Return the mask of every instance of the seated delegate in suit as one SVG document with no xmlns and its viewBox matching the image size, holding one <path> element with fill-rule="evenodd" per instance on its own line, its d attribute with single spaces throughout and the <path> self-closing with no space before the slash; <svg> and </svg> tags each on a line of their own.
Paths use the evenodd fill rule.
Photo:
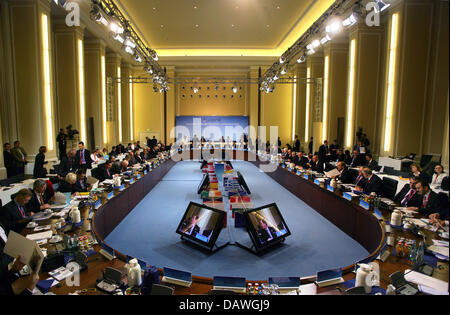
<svg viewBox="0 0 450 315">
<path fill-rule="evenodd" d="M 27 203 L 26 208 L 27 212 L 29 212 L 36 213 L 50 208 L 50 205 L 48 203 L 50 199 L 48 195 L 47 193 L 46 195 L 47 184 L 44 180 L 38 179 L 33 184 L 32 196 L 29 202 Z"/>
<path fill-rule="evenodd" d="M 420 196 L 419 205 L 418 207 L 409 207 L 406 209 L 413 210 L 417 210 L 421 214 L 429 216 L 431 214 L 440 212 L 440 202 L 439 204 L 438 196 L 435 192 L 431 190 L 428 182 L 422 178 L 416 184 L 416 189 Z"/>
<path fill-rule="evenodd" d="M 111 174 L 120 174 L 121 164 L 119 161 L 117 161 L 115 156 L 111 156 L 110 160 L 112 164 L 110 171 L 113 173 Z"/>
<path fill-rule="evenodd" d="M 434 186 L 440 187 L 444 178 L 449 175 L 445 173 L 444 174 L 444 169 L 442 165 L 441 164 L 437 164 L 434 169 L 434 173 L 431 180 L 431 184 Z"/>
<path fill-rule="evenodd" d="M 112 166 L 113 164 L 111 160 L 108 160 L 100 167 L 99 172 L 99 176 L 100 176 L 99 180 L 102 181 L 106 180 L 107 179 L 112 179 L 114 175 L 114 174 L 112 170 Z"/>
<path fill-rule="evenodd" d="M 200 230 L 199 226 L 197 224 L 199 217 L 196 215 L 193 216 L 184 221 L 180 229 L 181 232 L 190 236 L 195 237 Z"/>
<path fill-rule="evenodd" d="M 419 206 L 420 198 L 419 194 L 417 192 L 416 187 L 416 183 L 421 179 L 418 177 L 410 177 L 409 180 L 409 184 L 406 184 L 399 193 L 395 196 L 394 201 L 396 203 L 406 207 L 417 207 Z"/>
<path fill-rule="evenodd" d="M 344 184 L 351 184 L 352 182 L 352 176 L 346 166 L 345 162 L 341 161 L 340 160 L 337 164 L 337 169 L 340 173 L 339 175 L 335 176 L 333 176 L 334 179 L 339 180 Z"/>
<path fill-rule="evenodd" d="M 363 155 L 362 155 L 356 150 L 354 150 L 353 153 L 353 157 L 352 157 L 350 165 L 353 167 L 361 166 L 366 164 L 365 160 Z"/>
<path fill-rule="evenodd" d="M 128 169 L 128 165 L 129 165 L 127 160 L 123 160 L 121 164 L 120 173 L 126 172 Z"/>
<path fill-rule="evenodd" d="M 355 180 L 355 185 L 360 187 L 364 187 L 366 182 L 366 178 L 364 176 L 363 172 L 363 168 L 361 165 L 359 168 L 359 173 L 356 179 Z"/>
<path fill-rule="evenodd" d="M 443 220 L 448 220 L 449 218 L 449 209 L 448 202 L 446 206 L 437 213 L 433 213 L 429 215 L 430 221 L 432 224 L 440 228 L 444 228 L 445 230 L 445 221 Z M 448 197 L 447 198 L 447 203 L 448 201 L 449 203 Z M 448 226 L 446 230 L 448 231 Z"/>
<path fill-rule="evenodd" d="M 261 244 L 264 244 L 269 241 L 277 237 L 275 229 L 267 224 L 267 223 L 264 219 L 260 219 L 258 228 L 257 233 L 257 237 Z"/>
<path fill-rule="evenodd" d="M 319 161 L 319 156 L 317 155 L 315 155 L 312 157 L 312 161 L 308 164 L 310 165 L 309 168 L 311 170 L 319 173 L 323 173 L 324 168 L 323 166 L 323 162 Z"/>
<path fill-rule="evenodd" d="M 378 167 L 378 163 L 374 160 L 373 159 L 372 154 L 369 153 L 365 155 L 366 162 L 367 161 L 365 165 L 371 169 L 372 171 L 376 171 Z"/>
<path fill-rule="evenodd" d="M 91 190 L 92 188 L 92 184 L 87 183 L 86 172 L 84 169 L 78 169 L 76 173 L 76 181 L 74 185 L 74 192 L 87 192 Z"/>
<path fill-rule="evenodd" d="M 41 146 L 39 149 L 39 153 L 36 155 L 33 173 L 33 177 L 36 178 L 42 178 L 46 177 L 47 173 L 47 169 L 43 166 L 49 162 L 45 160 L 45 154 L 47 150 L 46 146 Z"/>
<path fill-rule="evenodd" d="M 79 149 L 76 153 L 75 160 L 76 168 L 79 169 L 77 168 L 91 169 L 92 167 L 92 162 L 91 155 L 90 151 L 84 148 L 84 144 L 83 142 L 79 142 Z"/>
<path fill-rule="evenodd" d="M 300 168 L 305 168 L 307 166 L 308 160 L 303 154 L 303 151 L 299 151 L 301 152 L 298 152 L 297 157 L 294 162 L 296 165 L 297 166 L 302 167 Z"/>
<path fill-rule="evenodd" d="M 377 175 L 373 174 L 372 170 L 368 167 L 364 167 L 363 170 L 363 176 L 365 177 L 366 181 L 365 185 L 362 187 L 358 185 L 356 188 L 356 190 L 364 192 L 366 194 L 376 193 L 377 195 L 381 194 L 382 182 L 382 181 Z"/>
<path fill-rule="evenodd" d="M 30 190 L 26 188 L 20 190 L 16 194 L 12 196 L 12 200 L 5 205 L 3 207 L 0 211 L 0 221 L 5 229 L 6 229 L 8 234 L 11 229 L 19 234 L 32 219 L 27 216 L 35 214 L 33 213 L 28 213 L 26 208 L 26 204 L 31 200 L 32 194 Z"/>
<path fill-rule="evenodd" d="M 65 179 L 60 181 L 58 189 L 58 191 L 64 193 L 68 192 L 72 194 L 75 193 L 75 186 L 74 188 L 77 178 L 77 177 L 75 173 L 68 173 L 65 178 Z"/>
<path fill-rule="evenodd" d="M 339 149 L 338 148 L 334 161 L 338 162 L 341 161 L 346 162 L 346 157 L 344 153 L 343 154 L 343 150 Z"/>
</svg>

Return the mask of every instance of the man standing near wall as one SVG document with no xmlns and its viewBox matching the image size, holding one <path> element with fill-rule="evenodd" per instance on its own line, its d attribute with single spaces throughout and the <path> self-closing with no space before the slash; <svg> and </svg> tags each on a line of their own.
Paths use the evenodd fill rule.
<svg viewBox="0 0 450 315">
<path fill-rule="evenodd" d="M 16 167 L 16 173 L 17 175 L 24 174 L 24 168 L 28 161 L 26 161 L 26 156 L 27 154 L 25 150 L 20 146 L 20 142 L 18 140 L 14 142 L 14 146 L 11 150 L 11 153 L 15 161 Z"/>
</svg>

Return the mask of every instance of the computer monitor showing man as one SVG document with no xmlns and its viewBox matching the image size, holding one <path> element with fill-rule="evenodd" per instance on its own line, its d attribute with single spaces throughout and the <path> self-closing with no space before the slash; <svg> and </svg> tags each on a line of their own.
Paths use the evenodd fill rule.
<svg viewBox="0 0 450 315">
<path fill-rule="evenodd" d="M 256 248 L 261 249 L 268 247 L 282 240 L 291 234 L 276 204 L 274 203 L 262 207 L 256 208 L 245 213 L 248 225 L 250 235 Z"/>
<path fill-rule="evenodd" d="M 223 211 L 211 208 L 206 206 L 191 202 L 188 207 L 178 227 L 176 232 L 184 237 L 192 240 L 208 247 L 213 247 L 219 235 L 223 225 L 224 213 Z"/>
</svg>

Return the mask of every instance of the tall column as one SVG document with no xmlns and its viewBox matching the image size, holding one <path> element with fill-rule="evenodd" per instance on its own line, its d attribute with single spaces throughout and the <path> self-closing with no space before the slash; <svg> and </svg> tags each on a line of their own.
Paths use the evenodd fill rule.
<svg viewBox="0 0 450 315">
<path fill-rule="evenodd" d="M 119 87 L 121 85 L 114 78 L 118 77 L 121 71 L 121 59 L 120 55 L 113 53 L 107 53 L 106 58 L 106 75 L 108 79 L 107 86 L 107 107 L 107 130 L 108 144 L 112 146 L 121 143 L 123 144 L 123 133 L 121 129 L 121 122 L 123 119 L 121 116 L 121 111 L 119 111 L 119 107 L 121 107 L 121 100 L 119 103 L 119 99 L 121 99 L 121 91 Z"/>
<path fill-rule="evenodd" d="M 84 31 L 84 27 L 68 27 L 63 19 L 54 24 L 55 62 L 55 74 L 57 121 L 58 125 L 57 127 L 65 129 L 67 125 L 72 125 L 72 128 L 79 131 L 79 140 L 84 142 L 87 147 L 90 147 L 87 135 L 86 120 L 85 91 L 85 83 L 84 42 L 83 44 Z M 68 146 L 77 147 L 76 141 L 73 143 L 68 142 Z"/>
<path fill-rule="evenodd" d="M 298 65 L 295 69 L 295 74 L 297 78 L 296 101 L 297 105 L 296 110 L 296 125 L 295 132 L 298 136 L 301 143 L 302 150 L 307 151 L 309 139 L 305 139 L 305 129 L 306 109 L 306 105 L 307 73 L 307 68 L 305 63 Z"/>
<path fill-rule="evenodd" d="M 247 99 L 249 111 L 249 125 L 251 126 L 249 129 L 249 134 L 248 136 L 254 146 L 256 142 L 257 135 L 258 129 L 258 124 L 259 108 L 258 101 L 260 92 L 258 88 L 258 84 L 248 84 L 247 91 L 248 89 L 248 97 Z M 259 76 L 259 66 L 250 66 L 250 70 L 248 75 L 250 79 L 254 80 L 258 80 Z"/>
<path fill-rule="evenodd" d="M 39 146 L 46 145 L 48 149 L 47 158 L 55 157 L 55 136 L 54 94 L 53 61 L 51 35 L 50 2 L 46 0 L 18 0 L 9 2 L 11 50 L 13 57 L 12 63 L 15 95 L 14 104 L 9 104 L 16 107 L 15 119 L 17 124 L 17 135 L 22 145 L 27 152 L 29 161 L 34 161 L 34 157 L 37 153 Z"/>
<path fill-rule="evenodd" d="M 385 81 L 384 112 L 384 124 L 381 150 L 384 155 L 402 156 L 412 152 L 418 154 L 422 152 L 424 121 L 426 110 L 427 83 L 431 57 L 430 50 L 432 43 L 432 28 L 434 7 L 435 1 L 429 0 L 410 0 L 398 2 L 389 9 L 389 22 L 387 30 L 388 37 L 387 44 L 387 73 Z"/>
<path fill-rule="evenodd" d="M 447 101 L 446 108 L 445 123 L 443 136 L 442 153 L 442 157 L 441 162 L 445 169 L 448 174 L 449 164 L 449 94 L 447 91 Z"/>
<path fill-rule="evenodd" d="M 324 76 L 323 87 L 324 91 L 323 110 L 323 129 L 322 140 L 328 139 L 330 143 L 336 139 L 341 147 L 344 143 L 346 103 L 347 79 L 348 43 L 344 43 L 328 42 L 324 48 L 325 61 L 324 64 Z"/>
<path fill-rule="evenodd" d="M 371 151 L 378 152 L 379 144 L 377 134 L 377 117 L 378 107 L 381 102 L 379 94 L 383 60 L 383 38 L 384 32 L 383 27 L 368 27 L 364 22 L 360 22 L 351 28 L 348 49 L 348 62 L 346 62 L 348 69 L 348 77 L 345 81 L 347 84 L 345 89 L 346 93 L 345 105 L 346 111 L 346 131 L 344 144 L 347 149 L 351 149 L 356 142 L 356 133 L 361 127 L 371 143 L 370 146 Z M 352 107 L 352 113 L 353 121 L 349 121 L 349 106 Z M 352 49 L 352 43 L 354 43 L 354 49 Z"/>
<path fill-rule="evenodd" d="M 106 118 L 103 120 L 103 105 L 106 104 L 106 84 L 102 82 L 106 80 L 106 74 L 102 72 L 102 60 L 105 60 L 105 43 L 101 40 L 96 39 L 94 40 L 86 40 L 84 45 L 85 67 L 86 107 L 86 116 L 88 120 L 92 119 L 94 124 L 88 124 L 87 129 L 87 134 L 91 136 L 88 138 L 92 140 L 90 142 L 91 147 L 106 147 L 106 133 L 102 130 L 106 129 Z"/>
<path fill-rule="evenodd" d="M 131 72 L 131 64 L 122 63 L 121 68 L 121 91 L 122 107 L 121 105 L 122 113 L 122 126 L 122 130 L 123 142 L 132 142 L 133 138 L 130 134 L 131 129 L 130 126 L 130 115 L 132 111 L 130 109 L 130 84 L 129 84 Z"/>
<path fill-rule="evenodd" d="M 166 140 L 165 138 L 166 144 L 174 143 L 175 139 L 176 138 L 170 137 L 172 128 L 176 127 L 175 126 L 176 108 L 176 87 L 174 83 L 168 84 L 169 90 L 166 94 Z M 175 66 L 167 66 L 166 71 L 167 77 L 171 78 L 175 78 Z"/>
<path fill-rule="evenodd" d="M 323 56 L 315 55 L 307 58 L 307 77 L 313 81 L 307 86 L 307 93 L 310 105 L 306 104 L 305 114 L 309 116 L 305 116 L 305 133 L 308 129 L 308 143 L 310 137 L 313 137 L 313 151 L 316 152 L 321 144 L 322 136 L 322 109 L 323 105 L 321 93 L 323 88 L 323 80 L 324 60 Z"/>
</svg>

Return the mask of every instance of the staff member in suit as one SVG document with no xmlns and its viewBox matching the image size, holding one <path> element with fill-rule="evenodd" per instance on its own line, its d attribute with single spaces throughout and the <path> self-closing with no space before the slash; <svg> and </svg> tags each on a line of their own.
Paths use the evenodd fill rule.
<svg viewBox="0 0 450 315">
<path fill-rule="evenodd" d="M 421 214 L 426 215 L 430 215 L 434 213 L 440 213 L 440 206 L 438 196 L 435 192 L 430 189 L 430 185 L 425 179 L 421 178 L 416 184 L 416 189 L 420 196 L 419 205 L 418 207 L 409 207 L 406 209 L 413 210 L 417 210 Z"/>
<path fill-rule="evenodd" d="M 399 193 L 395 196 L 394 201 L 396 203 L 406 207 L 417 207 L 419 206 L 420 198 L 419 194 L 417 192 L 416 187 L 416 183 L 421 179 L 418 177 L 410 177 L 409 180 L 409 184 L 405 185 Z"/>
<path fill-rule="evenodd" d="M 90 151 L 86 150 L 83 142 L 79 142 L 79 149 L 76 153 L 75 162 L 77 168 L 91 169 L 92 167 L 92 161 Z"/>
<path fill-rule="evenodd" d="M 61 128 L 59 132 L 56 140 L 58 143 L 59 152 L 60 156 L 60 160 L 61 160 L 66 156 L 67 144 L 67 136 L 64 132 L 64 129 Z"/>
<path fill-rule="evenodd" d="M 26 151 L 20 146 L 20 142 L 18 140 L 14 142 L 14 146 L 11 150 L 11 153 L 14 158 L 16 167 L 16 174 L 24 174 L 24 169 L 25 165 L 29 162 L 26 159 L 26 155 L 27 155 Z"/>
<path fill-rule="evenodd" d="M 33 173 L 33 177 L 36 178 L 42 178 L 46 177 L 47 173 L 47 171 L 44 165 L 48 164 L 48 161 L 45 161 L 45 154 L 47 150 L 46 146 L 41 146 L 39 149 L 39 153 L 36 155 Z"/>
<path fill-rule="evenodd" d="M 346 166 L 345 162 L 341 161 L 340 160 L 337 164 L 337 169 L 340 173 L 339 175 L 332 177 L 335 178 L 336 180 L 340 180 L 343 184 L 351 184 L 352 182 L 352 176 Z"/>
<path fill-rule="evenodd" d="M 366 194 L 376 193 L 377 195 L 381 195 L 382 181 L 377 175 L 373 174 L 372 170 L 371 169 L 367 167 L 363 167 L 363 176 L 365 177 L 366 181 L 365 185 L 363 187 L 359 186 L 356 187 L 356 190 L 364 192 Z"/>
<path fill-rule="evenodd" d="M 298 135 L 295 135 L 294 140 L 293 146 L 293 150 L 297 152 L 300 150 L 300 142 L 298 138 Z"/>
<path fill-rule="evenodd" d="M 63 157 L 60 163 L 58 173 L 60 180 L 62 180 L 67 174 L 71 172 L 75 172 L 77 167 L 76 168 L 76 163 L 75 159 L 76 155 L 76 151 L 75 149 L 71 149 L 67 154 L 67 155 Z"/>
<path fill-rule="evenodd" d="M 371 153 L 367 153 L 365 156 L 366 162 L 367 160 L 366 166 L 370 168 L 372 171 L 376 171 L 378 167 L 378 163 L 374 160 L 373 161 L 373 157 Z"/>
<path fill-rule="evenodd" d="M 312 138 L 311 136 L 310 141 L 308 145 L 308 147 L 309 151 L 308 154 L 312 154 L 313 152 L 313 136 Z"/>
<path fill-rule="evenodd" d="M 11 153 L 11 148 L 9 143 L 5 143 L 4 146 L 4 161 L 5 167 L 7 171 L 7 178 L 13 177 L 16 173 L 16 168 L 13 155 Z"/>
<path fill-rule="evenodd" d="M 257 233 L 259 241 L 263 244 L 277 237 L 275 229 L 272 227 L 267 225 L 267 223 L 264 219 L 260 219 L 259 221 L 259 225 Z"/>
<path fill-rule="evenodd" d="M 63 193 L 66 192 L 70 192 L 71 194 L 75 193 L 75 188 L 74 186 L 76 182 L 77 178 L 76 174 L 74 173 L 68 173 L 65 177 L 65 179 L 61 181 L 60 181 L 58 189 L 58 191 Z"/>
<path fill-rule="evenodd" d="M 31 200 L 32 194 L 29 189 L 24 188 L 20 190 L 14 196 L 12 200 L 3 207 L 0 211 L 0 221 L 5 229 L 6 229 L 8 234 L 11 229 L 19 234 L 32 219 L 27 216 L 35 214 L 33 213 L 28 213 L 26 209 L 26 204 Z"/>
<path fill-rule="evenodd" d="M 437 164 L 434 169 L 434 173 L 432 177 L 431 184 L 437 186 L 441 186 L 443 179 L 448 175 L 444 173 L 444 169 L 442 165 L 441 164 Z"/>
<path fill-rule="evenodd" d="M 36 213 L 50 208 L 50 205 L 48 203 L 50 199 L 48 195 L 49 194 L 46 194 L 47 185 L 46 181 L 39 179 L 33 183 L 33 185 L 32 196 L 30 200 L 27 204 L 26 206 L 27 212 L 32 213 Z"/>
<path fill-rule="evenodd" d="M 324 144 L 319 147 L 318 156 L 319 154 L 319 159 L 321 162 L 322 163 L 328 162 L 330 157 L 329 147 L 328 145 L 328 141 L 326 140 L 324 140 Z"/>
</svg>

